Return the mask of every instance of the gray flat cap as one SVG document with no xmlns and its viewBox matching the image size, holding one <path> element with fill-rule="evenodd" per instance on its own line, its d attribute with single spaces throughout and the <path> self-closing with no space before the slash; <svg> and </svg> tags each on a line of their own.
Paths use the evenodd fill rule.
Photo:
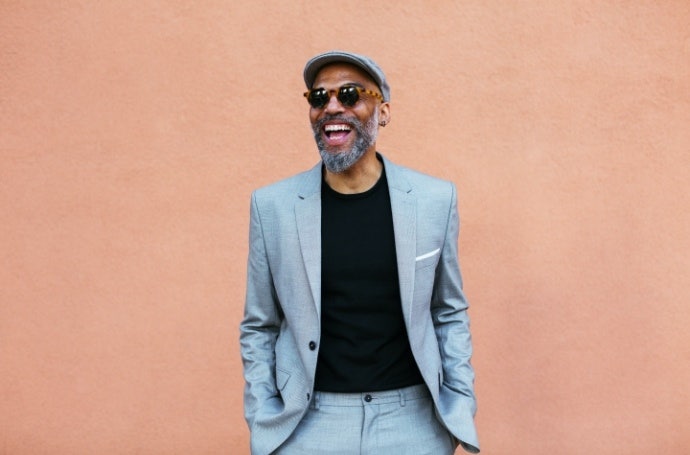
<svg viewBox="0 0 690 455">
<path fill-rule="evenodd" d="M 336 50 L 332 50 L 318 55 L 310 59 L 305 66 L 303 74 L 305 83 L 308 89 L 313 88 L 314 81 L 319 70 L 328 64 L 341 62 L 355 65 L 366 72 L 378 86 L 385 102 L 390 101 L 390 88 L 387 82 L 385 75 L 380 67 L 370 58 L 366 56 L 348 52 Z"/>
</svg>

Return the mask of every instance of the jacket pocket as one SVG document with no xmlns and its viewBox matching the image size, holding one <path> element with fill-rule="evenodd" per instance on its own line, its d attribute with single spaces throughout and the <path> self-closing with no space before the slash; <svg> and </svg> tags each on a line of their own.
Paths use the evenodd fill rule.
<svg viewBox="0 0 690 455">
<path fill-rule="evenodd" d="M 437 265 L 440 255 L 440 247 L 435 249 L 427 252 L 420 255 L 415 258 L 415 266 L 416 270 L 419 270 L 428 267 Z"/>
<path fill-rule="evenodd" d="M 276 368 L 276 385 L 278 389 L 282 391 L 285 387 L 290 377 L 290 373 L 286 371 L 279 368 Z"/>
</svg>

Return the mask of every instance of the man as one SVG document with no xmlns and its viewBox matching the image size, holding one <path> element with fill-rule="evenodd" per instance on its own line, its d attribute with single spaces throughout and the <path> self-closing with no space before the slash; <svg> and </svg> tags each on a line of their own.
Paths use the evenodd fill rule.
<svg viewBox="0 0 690 455">
<path fill-rule="evenodd" d="M 310 59 L 304 70 L 309 117 L 322 161 L 313 169 L 259 190 L 252 195 L 246 304 L 240 338 L 245 380 L 245 416 L 251 432 L 251 454 L 392 454 L 428 455 L 451 454 L 459 443 L 472 454 L 479 451 L 473 419 L 476 408 L 468 316 L 457 257 L 458 218 L 454 185 L 393 164 L 375 151 L 378 130 L 390 122 L 390 89 L 383 71 L 369 57 L 333 50 Z"/>
</svg>

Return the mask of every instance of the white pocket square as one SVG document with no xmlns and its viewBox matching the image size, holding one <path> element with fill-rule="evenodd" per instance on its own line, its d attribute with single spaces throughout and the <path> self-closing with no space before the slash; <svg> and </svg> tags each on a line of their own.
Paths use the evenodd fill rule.
<svg viewBox="0 0 690 455">
<path fill-rule="evenodd" d="M 440 252 L 440 248 L 438 248 L 434 250 L 416 257 L 415 260 L 417 262 L 424 259 L 431 257 L 439 253 Z"/>
</svg>

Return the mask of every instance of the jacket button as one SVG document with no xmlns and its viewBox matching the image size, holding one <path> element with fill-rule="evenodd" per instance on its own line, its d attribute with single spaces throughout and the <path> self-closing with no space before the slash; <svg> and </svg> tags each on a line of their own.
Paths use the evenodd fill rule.
<svg viewBox="0 0 690 455">
<path fill-rule="evenodd" d="M 316 349 L 316 343 L 314 341 L 310 341 L 308 347 L 309 345 L 309 349 L 313 351 Z"/>
</svg>

